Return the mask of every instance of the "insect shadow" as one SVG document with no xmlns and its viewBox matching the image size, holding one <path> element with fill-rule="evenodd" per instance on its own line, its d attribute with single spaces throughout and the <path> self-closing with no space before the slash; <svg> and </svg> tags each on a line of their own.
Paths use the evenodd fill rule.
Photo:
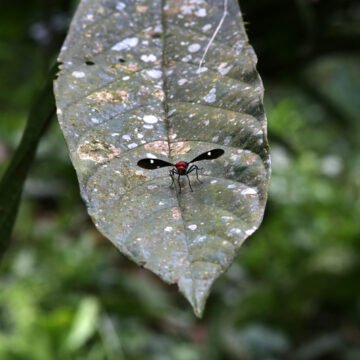
<svg viewBox="0 0 360 360">
<path fill-rule="evenodd" d="M 186 176 L 188 180 L 189 186 L 192 192 L 193 192 L 189 176 L 187 175 L 195 171 L 196 173 L 196 177 L 199 182 L 202 183 L 198 176 L 198 171 L 203 169 L 193 163 L 204 160 L 211 160 L 216 159 L 224 154 L 224 149 L 214 149 L 203 153 L 194 158 L 190 162 L 180 161 L 173 164 L 169 162 L 162 160 L 154 158 L 145 158 L 138 161 L 137 165 L 142 168 L 150 170 L 153 170 L 169 166 L 174 167 L 169 171 L 169 175 L 172 180 L 171 187 L 175 182 L 174 178 L 176 174 L 178 176 L 177 180 L 179 188 L 179 194 L 181 191 L 180 176 Z"/>
</svg>

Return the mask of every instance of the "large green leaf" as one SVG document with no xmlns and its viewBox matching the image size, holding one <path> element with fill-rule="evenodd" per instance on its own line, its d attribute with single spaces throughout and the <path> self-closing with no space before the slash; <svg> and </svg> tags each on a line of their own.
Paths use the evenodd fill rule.
<svg viewBox="0 0 360 360">
<path fill-rule="evenodd" d="M 255 68 L 256 57 L 245 33 L 240 11 L 235 0 L 134 1 L 96 0 L 83 0 L 80 4 L 60 56 L 62 66 L 55 88 L 59 120 L 69 147 L 71 157 L 79 178 L 81 191 L 89 212 L 98 229 L 106 236 L 128 257 L 159 275 L 166 282 L 177 283 L 181 291 L 191 303 L 196 314 L 200 317 L 211 286 L 215 279 L 228 268 L 244 240 L 258 228 L 263 216 L 270 170 L 270 165 L 266 135 L 266 121 L 262 105 L 263 87 Z M 217 160 L 202 162 L 201 180 L 203 184 L 193 181 L 193 193 L 184 181 L 182 194 L 170 187 L 169 169 L 145 170 L 137 166 L 138 160 L 148 157 L 157 157 L 167 161 L 189 160 L 201 153 L 214 148 L 222 148 L 226 153 Z"/>
</svg>

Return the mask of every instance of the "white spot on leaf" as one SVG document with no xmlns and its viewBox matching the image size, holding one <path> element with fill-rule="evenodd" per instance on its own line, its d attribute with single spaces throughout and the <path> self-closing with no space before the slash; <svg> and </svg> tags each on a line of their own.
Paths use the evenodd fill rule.
<svg viewBox="0 0 360 360">
<path fill-rule="evenodd" d="M 202 9 L 199 9 L 195 12 L 196 16 L 201 17 L 206 17 L 207 13 L 206 9 L 204 8 L 200 8 Z"/>
<path fill-rule="evenodd" d="M 188 54 L 188 55 L 182 58 L 181 61 L 184 62 L 188 62 L 192 59 L 192 55 Z"/>
<path fill-rule="evenodd" d="M 209 31 L 212 27 L 212 25 L 211 24 L 207 24 L 203 26 L 202 29 L 205 33 L 206 32 Z"/>
<path fill-rule="evenodd" d="M 73 71 L 72 74 L 73 77 L 78 78 L 83 78 L 87 75 L 83 72 L 81 71 Z"/>
<path fill-rule="evenodd" d="M 222 75 L 224 76 L 225 75 L 231 70 L 232 66 L 232 65 L 227 66 L 227 63 L 221 63 L 218 68 L 218 72 Z"/>
<path fill-rule="evenodd" d="M 152 70 L 147 70 L 146 73 L 148 76 L 154 79 L 158 79 L 162 77 L 162 72 L 160 70 L 150 69 Z"/>
<path fill-rule="evenodd" d="M 189 52 L 194 53 L 200 50 L 201 49 L 201 45 L 197 43 L 195 43 L 188 46 L 188 48 Z"/>
<path fill-rule="evenodd" d="M 127 5 L 122 2 L 118 2 L 116 5 L 116 10 L 121 11 L 126 7 L 126 6 Z"/>
<path fill-rule="evenodd" d="M 146 115 L 144 116 L 143 117 L 143 121 L 148 124 L 154 124 L 158 122 L 158 120 L 156 116 L 152 115 Z"/>
<path fill-rule="evenodd" d="M 231 216 L 222 216 L 221 219 L 226 222 L 233 220 L 233 217 Z"/>
<path fill-rule="evenodd" d="M 253 227 L 245 231 L 245 234 L 249 236 L 256 231 L 257 228 L 255 227 Z"/>
<path fill-rule="evenodd" d="M 187 81 L 187 79 L 181 79 L 179 80 L 178 81 L 178 85 L 180 86 L 184 85 Z"/>
<path fill-rule="evenodd" d="M 116 44 L 112 47 L 112 50 L 116 51 L 120 51 L 128 49 L 137 45 L 139 41 L 138 38 L 134 37 L 130 38 L 127 38 Z"/>
<path fill-rule="evenodd" d="M 242 191 L 241 192 L 242 195 L 256 195 L 257 193 L 257 191 L 253 188 L 248 188 Z"/>
<path fill-rule="evenodd" d="M 231 236 L 238 235 L 242 234 L 242 230 L 238 228 L 231 228 L 228 234 L 229 235 Z"/>
<path fill-rule="evenodd" d="M 216 100 L 216 88 L 212 88 L 207 95 L 202 98 L 206 101 L 204 102 L 210 103 L 214 103 Z"/>
<path fill-rule="evenodd" d="M 141 56 L 141 60 L 147 63 L 150 62 L 155 62 L 157 58 L 156 57 L 155 55 L 151 54 L 147 55 L 143 55 Z"/>
<path fill-rule="evenodd" d="M 196 224 L 192 224 L 188 226 L 189 229 L 193 231 L 195 231 L 197 229 L 197 225 Z"/>
<path fill-rule="evenodd" d="M 204 66 L 201 67 L 196 70 L 197 75 L 198 74 L 202 74 L 201 73 L 208 71 L 208 68 Z"/>
</svg>

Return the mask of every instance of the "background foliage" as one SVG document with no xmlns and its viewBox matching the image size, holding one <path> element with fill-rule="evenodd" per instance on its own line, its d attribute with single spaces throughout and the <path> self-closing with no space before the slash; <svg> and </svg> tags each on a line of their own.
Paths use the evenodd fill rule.
<svg viewBox="0 0 360 360">
<path fill-rule="evenodd" d="M 0 267 L 0 358 L 8 360 L 91 359 L 187 360 L 198 359 L 298 359 L 302 360 L 335 359 L 355 360 L 360 358 L 360 298 L 359 289 L 360 267 L 359 255 L 360 243 L 360 140 L 359 103 L 360 6 L 356 0 L 292 0 L 253 1 L 242 0 L 241 5 L 248 28 L 248 34 L 259 58 L 259 71 L 265 83 L 270 142 L 272 146 L 273 174 L 269 201 L 263 225 L 245 244 L 235 264 L 215 285 L 202 321 L 195 319 L 190 308 L 175 289 L 165 285 L 147 271 L 138 268 L 121 256 L 111 244 L 99 235 L 88 218 L 79 195 L 78 186 L 58 124 L 54 121 L 41 143 L 27 182 L 11 245 Z M 6 169 L 19 142 L 29 108 L 60 47 L 76 2 L 67 0 L 31 0 L 24 2 L 0 2 L 0 109 L 0 175 Z"/>
</svg>

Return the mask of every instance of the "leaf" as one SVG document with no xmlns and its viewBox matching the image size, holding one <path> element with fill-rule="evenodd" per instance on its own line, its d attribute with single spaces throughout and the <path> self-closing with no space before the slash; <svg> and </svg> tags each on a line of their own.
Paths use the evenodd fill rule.
<svg viewBox="0 0 360 360">
<path fill-rule="evenodd" d="M 72 327 L 66 340 L 65 345 L 67 349 L 73 351 L 77 350 L 83 346 L 93 335 L 97 329 L 99 313 L 99 305 L 96 299 L 92 297 L 88 297 L 83 299 L 79 305 L 78 309 L 73 322 Z"/>
<path fill-rule="evenodd" d="M 0 260 L 9 246 L 12 231 L 16 218 L 21 198 L 22 190 L 37 149 L 38 144 L 41 138 L 55 113 L 55 103 L 52 88 L 53 76 L 56 69 L 55 67 L 50 71 L 48 79 L 41 92 L 36 98 L 30 111 L 25 129 L 20 143 L 11 161 L 0 182 Z"/>
<path fill-rule="evenodd" d="M 266 134 L 266 120 L 263 108 L 263 86 L 255 68 L 256 57 L 252 48 L 248 43 L 239 9 L 235 0 L 223 1 L 136 1 L 92 0 L 81 2 L 60 56 L 63 66 L 55 86 L 59 118 L 80 183 L 81 192 L 92 218 L 98 229 L 132 260 L 154 272 L 168 283 L 177 283 L 180 290 L 191 303 L 197 316 L 201 316 L 211 286 L 216 278 L 229 267 L 244 240 L 257 229 L 263 217 L 270 171 L 270 164 Z M 146 170 L 137 166 L 139 159 L 156 157 L 168 162 L 189 161 L 199 155 L 214 148 L 225 149 L 225 154 L 215 160 L 199 162 L 201 184 L 191 175 L 193 193 L 184 181 L 182 194 L 170 187 L 169 168 Z"/>
</svg>

